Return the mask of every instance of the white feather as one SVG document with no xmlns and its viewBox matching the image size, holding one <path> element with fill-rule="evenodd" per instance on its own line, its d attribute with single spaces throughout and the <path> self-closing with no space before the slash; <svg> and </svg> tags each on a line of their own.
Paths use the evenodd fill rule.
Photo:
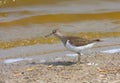
<svg viewBox="0 0 120 83">
<path fill-rule="evenodd" d="M 82 52 L 80 51 L 88 48 L 90 48 L 96 43 L 92 43 L 82 46 L 74 46 L 69 43 L 70 40 L 67 40 L 66 44 L 66 48 L 74 52 Z"/>
</svg>

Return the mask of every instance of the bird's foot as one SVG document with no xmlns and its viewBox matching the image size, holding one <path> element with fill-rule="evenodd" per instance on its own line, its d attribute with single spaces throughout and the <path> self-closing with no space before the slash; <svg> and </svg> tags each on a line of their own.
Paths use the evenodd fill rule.
<svg viewBox="0 0 120 83">
<path fill-rule="evenodd" d="M 78 65 L 83 63 L 80 61 L 77 62 Z"/>
<path fill-rule="evenodd" d="M 81 62 L 77 62 L 76 65 L 81 67 L 85 65 Z"/>
</svg>

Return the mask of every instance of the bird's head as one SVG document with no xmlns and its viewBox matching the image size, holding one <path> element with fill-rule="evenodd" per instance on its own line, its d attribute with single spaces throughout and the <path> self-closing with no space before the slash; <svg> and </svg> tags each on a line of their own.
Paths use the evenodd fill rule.
<svg viewBox="0 0 120 83">
<path fill-rule="evenodd" d="M 44 37 L 48 37 L 54 34 L 55 35 L 61 35 L 61 33 L 59 29 L 53 29 L 55 30 L 51 30 L 53 31 L 49 34 Z"/>
</svg>

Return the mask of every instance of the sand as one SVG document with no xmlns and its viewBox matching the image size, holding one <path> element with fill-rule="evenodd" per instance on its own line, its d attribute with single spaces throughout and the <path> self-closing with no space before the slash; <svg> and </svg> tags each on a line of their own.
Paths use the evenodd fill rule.
<svg viewBox="0 0 120 83">
<path fill-rule="evenodd" d="M 30 46 L 24 46 L 18 47 L 2 50 L 0 50 L 0 57 L 1 55 L 0 64 L 0 83 L 120 83 L 120 57 L 119 58 L 120 52 L 119 50 L 120 46 L 119 44 L 120 38 L 106 38 L 101 40 L 103 40 L 103 41 L 96 44 L 93 48 L 83 51 L 82 54 L 83 54 L 81 58 L 82 63 L 80 64 L 76 64 L 77 59 L 77 55 L 71 52 L 66 50 L 61 43 L 55 44 L 49 44 L 43 45 L 39 44 Z"/>
<path fill-rule="evenodd" d="M 77 56 L 76 54 L 65 49 L 63 45 L 59 41 L 55 44 L 44 44 L 36 43 L 27 45 L 23 44 L 30 41 L 23 41 L 22 45 L 18 42 L 12 42 L 18 39 L 18 41 L 26 39 L 32 39 L 42 37 L 51 32 L 51 30 L 58 28 L 62 31 L 66 33 L 67 32 L 73 33 L 86 32 L 120 32 L 120 0 L 91 0 L 93 1 L 85 0 L 77 0 L 79 1 L 71 0 L 54 0 L 50 1 L 42 0 L 3 0 L 0 5 L 1 6 L 0 11 L 0 42 L 9 42 L 3 45 L 10 48 L 0 48 L 0 83 L 120 83 L 120 37 L 113 38 L 104 38 L 92 48 L 82 51 L 81 64 L 76 64 L 77 60 Z M 18 45 L 14 46 L 11 45 L 18 43 Z M 113 37 L 115 35 L 110 36 Z"/>
</svg>

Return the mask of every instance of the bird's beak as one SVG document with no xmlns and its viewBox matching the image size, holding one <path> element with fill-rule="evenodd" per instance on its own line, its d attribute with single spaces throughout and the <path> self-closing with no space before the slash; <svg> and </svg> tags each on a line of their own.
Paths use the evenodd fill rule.
<svg viewBox="0 0 120 83">
<path fill-rule="evenodd" d="M 49 34 L 44 37 L 48 37 L 54 34 L 52 33 Z"/>
</svg>

